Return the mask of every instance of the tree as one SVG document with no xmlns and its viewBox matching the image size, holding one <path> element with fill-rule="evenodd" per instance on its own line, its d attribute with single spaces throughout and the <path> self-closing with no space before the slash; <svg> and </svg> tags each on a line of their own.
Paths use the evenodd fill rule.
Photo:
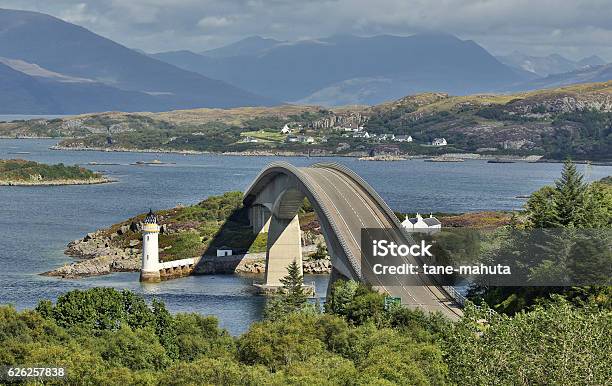
<svg viewBox="0 0 612 386">
<path fill-rule="evenodd" d="M 285 277 L 280 279 L 282 285 L 277 294 L 270 299 L 268 299 L 264 313 L 265 319 L 275 320 L 284 318 L 288 314 L 305 310 L 307 305 L 308 297 L 303 285 L 303 277 L 301 273 L 301 268 L 295 260 L 287 267 L 288 273 Z"/>
<path fill-rule="evenodd" d="M 174 359 L 178 358 L 178 346 L 176 337 L 175 322 L 173 316 L 166 310 L 164 303 L 156 299 L 154 299 L 152 303 L 153 312 L 155 323 L 155 331 L 161 344 L 166 350 L 167 355 L 171 358 Z"/>
<path fill-rule="evenodd" d="M 564 164 L 560 179 L 555 182 L 555 192 L 553 196 L 554 205 L 557 219 L 557 224 L 561 226 L 579 226 L 583 224 L 585 215 L 584 211 L 585 193 L 587 189 L 587 185 L 583 181 L 583 176 L 577 170 L 575 165 L 568 159 Z"/>
<path fill-rule="evenodd" d="M 554 201 L 555 191 L 553 187 L 545 186 L 531 195 L 527 201 L 526 206 L 530 225 L 535 228 L 551 228 L 555 226 L 558 220 L 558 215 L 557 208 Z"/>
<path fill-rule="evenodd" d="M 282 291 L 284 298 L 284 302 L 293 310 L 300 310 L 307 302 L 307 295 L 304 289 L 303 282 L 303 278 L 300 267 L 295 260 L 287 267 L 288 274 L 280 280 L 283 285 Z"/>
</svg>

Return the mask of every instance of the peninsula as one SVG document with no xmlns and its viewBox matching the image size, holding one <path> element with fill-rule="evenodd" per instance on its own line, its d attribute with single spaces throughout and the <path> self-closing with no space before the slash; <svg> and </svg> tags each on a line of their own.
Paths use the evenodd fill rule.
<svg viewBox="0 0 612 386">
<path fill-rule="evenodd" d="M 433 92 L 407 96 L 397 100 L 370 106 L 325 107 L 301 105 L 285 105 L 273 107 L 246 107 L 226 109 L 205 108 L 152 113 L 103 112 L 51 119 L 38 119 L 0 123 L 0 138 L 32 138 L 53 137 L 61 140 L 53 149 L 72 150 L 167 152 L 194 154 L 210 153 L 231 155 L 334 156 L 362 157 L 367 160 L 391 160 L 415 157 L 433 158 L 445 155 L 460 158 L 491 160 L 562 160 L 567 159 L 612 162 L 609 137 L 612 118 L 612 81 L 600 83 L 580 84 L 565 87 L 512 94 L 455 96 Z"/>
<path fill-rule="evenodd" d="M 63 164 L 49 165 L 36 162 L 19 159 L 12 159 L 8 160 L 0 160 L 0 186 L 44 186 L 67 185 L 79 185 L 96 184 L 112 182 L 110 179 L 100 174 L 78 166 L 67 166 Z"/>
</svg>

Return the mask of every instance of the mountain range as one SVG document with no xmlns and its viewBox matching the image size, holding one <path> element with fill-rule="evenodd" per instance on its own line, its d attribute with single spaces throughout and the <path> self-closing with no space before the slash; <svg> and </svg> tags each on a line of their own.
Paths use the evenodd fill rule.
<svg viewBox="0 0 612 386">
<path fill-rule="evenodd" d="M 185 50 L 150 54 L 121 45 L 81 27 L 41 13 L 0 9 L 0 114 L 71 114 L 109 110 L 130 111 L 161 111 L 207 107 L 269 106 L 290 103 L 330 106 L 353 104 L 375 104 L 413 94 L 432 91 L 460 95 L 487 92 L 504 92 L 567 84 L 578 81 L 603 81 L 609 79 L 609 70 L 597 56 L 574 61 L 554 55 L 546 58 L 529 57 L 518 53 L 496 58 L 475 42 L 439 32 L 404 36 L 383 35 L 368 37 L 342 35 L 291 42 L 253 36 L 225 46 L 197 53 Z M 571 71 L 559 76 L 558 71 Z"/>
<path fill-rule="evenodd" d="M 507 90 L 509 91 L 522 91 L 554 88 L 569 85 L 583 83 L 605 82 L 611 80 L 612 80 L 612 63 L 608 64 L 595 66 L 589 66 L 576 70 L 559 74 L 552 74 L 545 77 L 539 78 L 514 85 Z"/>
<path fill-rule="evenodd" d="M 578 70 L 590 67 L 604 65 L 605 61 L 598 56 L 594 55 L 578 60 L 572 60 L 557 54 L 553 54 L 546 56 L 531 56 L 515 51 L 507 55 L 496 56 L 501 62 L 511 67 L 529 72 L 540 77 L 545 77 L 549 75 L 564 73 Z"/>
<path fill-rule="evenodd" d="M 51 16 L 35 12 L 0 9 L 0 56 L 4 58 L 1 83 L 3 98 L 7 103 L 0 107 L 2 113 L 29 113 L 33 112 L 56 113 L 73 113 L 99 110 L 108 108 L 120 110 L 146 109 L 156 111 L 190 107 L 224 107 L 270 105 L 278 104 L 280 101 L 248 92 L 226 83 L 159 61 L 100 36 L 86 29 Z M 14 63 L 20 63 L 21 67 L 40 68 L 40 72 L 35 75 L 22 72 Z M 39 99 L 24 97 L 32 91 Z M 76 105 L 66 102 L 77 99 Z M 21 96 L 13 101 L 12 95 Z"/>
<path fill-rule="evenodd" d="M 154 57 L 185 69 L 228 82 L 246 90 L 290 102 L 336 105 L 350 103 L 361 103 L 370 104 L 400 97 L 407 94 L 433 90 L 447 92 L 458 95 L 492 90 L 527 79 L 524 74 L 501 63 L 484 49 L 473 41 L 460 39 L 449 34 L 433 33 L 403 37 L 387 35 L 360 37 L 349 35 L 337 35 L 326 38 L 288 43 L 259 38 L 245 39 L 227 48 L 220 57 L 219 51 L 197 54 L 185 51 L 153 54 Z M 236 55 L 229 56 L 229 51 Z"/>
</svg>

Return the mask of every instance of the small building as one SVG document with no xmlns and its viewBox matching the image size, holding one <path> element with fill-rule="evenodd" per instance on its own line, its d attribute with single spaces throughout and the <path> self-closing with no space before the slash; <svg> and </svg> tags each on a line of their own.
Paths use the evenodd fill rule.
<svg viewBox="0 0 612 386">
<path fill-rule="evenodd" d="M 436 138 L 431 142 L 432 146 L 446 146 L 447 144 L 447 142 L 445 138 Z"/>
<path fill-rule="evenodd" d="M 258 139 L 253 137 L 248 136 L 241 140 L 243 141 L 240 142 L 247 143 L 258 143 L 259 141 Z"/>
<path fill-rule="evenodd" d="M 395 140 L 395 138 L 396 138 L 394 134 L 382 134 L 379 136 L 379 140 L 383 141 L 388 140 Z"/>
<path fill-rule="evenodd" d="M 356 132 L 351 136 L 354 138 L 363 138 L 368 139 L 372 136 L 366 131 L 358 131 L 360 132 Z"/>
<path fill-rule="evenodd" d="M 417 212 L 416 217 L 412 218 L 406 216 L 404 221 L 400 224 L 409 232 L 416 232 L 429 233 L 431 234 L 439 232 L 441 229 L 441 222 L 431 214 L 428 218 L 424 218 Z"/>
<path fill-rule="evenodd" d="M 397 142 L 413 142 L 413 138 L 409 135 L 397 135 L 399 136 L 394 136 L 393 140 L 394 139 Z"/>
<path fill-rule="evenodd" d="M 230 248 L 226 246 L 222 246 L 218 248 L 217 249 L 216 257 L 232 256 L 233 254 L 233 250 Z"/>
<path fill-rule="evenodd" d="M 293 131 L 292 130 L 288 125 L 289 124 L 285 124 L 283 128 L 281 129 L 281 133 L 284 134 L 289 134 Z"/>
<path fill-rule="evenodd" d="M 314 137 L 310 136 L 301 135 L 297 136 L 297 141 L 301 143 L 314 143 L 315 141 Z"/>
<path fill-rule="evenodd" d="M 286 138 L 286 142 L 293 143 L 294 143 L 298 142 L 298 138 L 297 136 L 293 136 L 291 135 Z"/>
</svg>

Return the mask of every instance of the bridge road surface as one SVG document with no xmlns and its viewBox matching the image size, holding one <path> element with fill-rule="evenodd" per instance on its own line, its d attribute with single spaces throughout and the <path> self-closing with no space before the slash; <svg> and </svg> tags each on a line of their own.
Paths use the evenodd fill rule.
<svg viewBox="0 0 612 386">
<path fill-rule="evenodd" d="M 306 167 L 300 169 L 307 178 L 316 186 L 320 187 L 318 194 L 330 211 L 353 256 L 358 260 L 357 264 L 361 264 L 361 246 L 360 241 L 362 228 L 380 228 L 389 229 L 388 239 L 400 244 L 407 241 L 401 230 L 397 229 L 397 223 L 390 219 L 388 214 L 370 194 L 349 176 L 338 170 L 321 167 Z M 445 292 L 421 275 L 416 276 L 423 284 L 418 286 L 402 286 L 396 278 L 398 285 L 384 285 L 380 282 L 370 284 L 381 289 L 391 296 L 400 297 L 403 304 L 411 308 L 421 308 L 431 312 L 438 311 L 454 320 L 463 314 L 457 304 L 448 297 Z M 405 258 L 405 262 L 420 265 L 419 261 L 410 256 Z M 351 213 L 351 218 L 344 218 L 340 213 Z"/>
</svg>

